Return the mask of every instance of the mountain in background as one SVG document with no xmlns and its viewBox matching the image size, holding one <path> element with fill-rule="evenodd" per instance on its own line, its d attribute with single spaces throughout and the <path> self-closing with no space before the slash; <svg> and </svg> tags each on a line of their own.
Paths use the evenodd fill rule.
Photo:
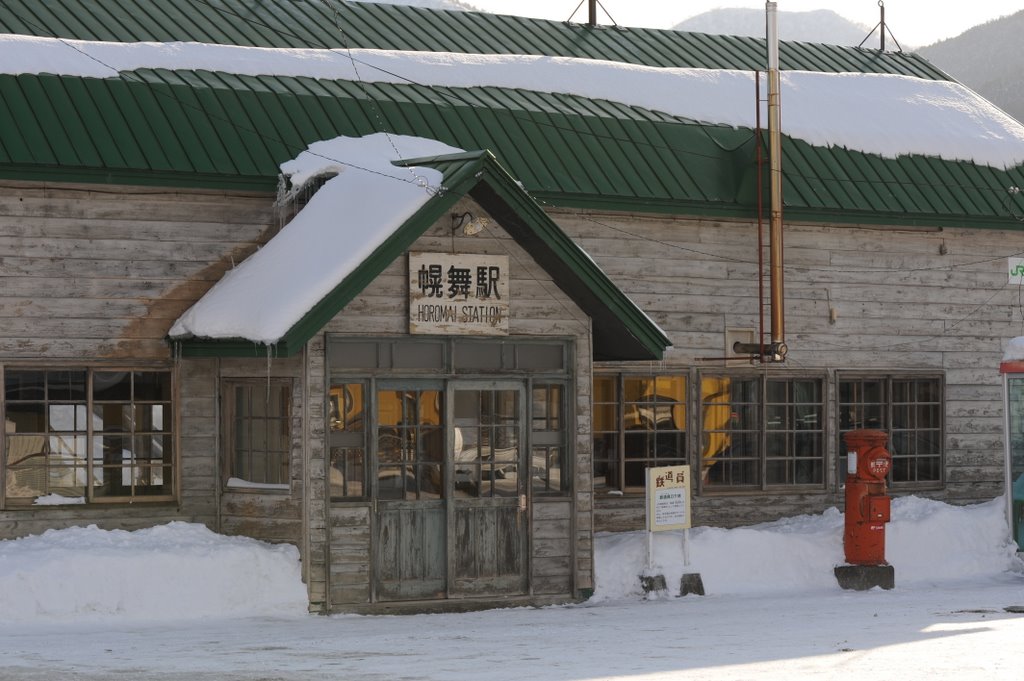
<svg viewBox="0 0 1024 681">
<path fill-rule="evenodd" d="M 915 50 L 921 55 L 968 87 L 995 104 L 1019 121 L 1024 121 L 1024 39 L 1024 10 L 1014 14 L 994 20 L 970 29 L 958 36 Z"/>
<path fill-rule="evenodd" d="M 871 31 L 871 28 L 848 20 L 831 10 L 816 10 L 803 12 L 778 11 L 779 36 L 781 40 L 824 43 L 849 46 L 858 46 Z M 740 35 L 764 38 L 765 32 L 765 10 L 729 8 L 712 10 L 692 17 L 675 26 L 674 30 L 719 34 Z M 868 44 L 878 46 L 877 34 L 868 40 Z"/>
</svg>

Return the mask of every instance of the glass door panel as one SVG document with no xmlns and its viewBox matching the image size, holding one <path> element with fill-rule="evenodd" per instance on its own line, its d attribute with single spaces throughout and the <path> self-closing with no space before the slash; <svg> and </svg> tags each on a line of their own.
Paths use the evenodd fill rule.
<svg viewBox="0 0 1024 681">
<path fill-rule="evenodd" d="M 375 572 L 374 589 L 378 600 L 410 600 L 444 598 L 447 594 L 447 514 L 444 468 L 445 404 L 444 391 L 438 388 L 409 382 L 398 385 L 382 383 L 375 394 L 373 437 L 373 485 L 376 514 Z"/>
<path fill-rule="evenodd" d="M 453 551 L 449 557 L 450 593 L 454 595 L 503 594 L 507 595 L 525 593 L 527 586 L 527 548 L 528 526 L 526 477 L 520 474 L 525 470 L 524 405 L 524 385 L 516 383 L 457 382 L 449 391 L 451 421 L 450 454 L 452 481 L 448 539 Z"/>
</svg>

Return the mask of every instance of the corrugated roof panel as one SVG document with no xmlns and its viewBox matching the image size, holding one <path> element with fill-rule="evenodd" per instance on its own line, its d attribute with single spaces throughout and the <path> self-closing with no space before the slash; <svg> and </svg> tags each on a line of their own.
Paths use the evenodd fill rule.
<svg viewBox="0 0 1024 681">
<path fill-rule="evenodd" d="M 635 152 L 635 146 L 615 119 L 602 117 L 595 107 L 588 106 L 591 102 L 586 102 L 584 107 L 592 109 L 591 115 L 570 119 L 585 130 L 583 139 L 588 139 L 590 143 L 601 146 L 612 162 L 611 168 L 606 170 L 612 175 L 612 180 L 618 187 L 618 193 L 623 194 L 622 187 L 628 187 L 628 194 L 651 197 L 657 193 L 651 187 L 664 187 Z"/>
<path fill-rule="evenodd" d="M 922 209 L 926 204 L 920 202 L 906 189 L 909 180 L 900 163 L 890 163 L 875 154 L 863 155 L 863 160 L 871 169 L 873 178 L 872 182 L 876 183 L 880 192 L 886 192 L 889 199 L 896 206 L 891 209 L 895 212 L 916 212 Z"/>
<path fill-rule="evenodd" d="M 38 76 L 27 75 L 17 77 L 18 92 L 13 93 L 8 103 L 14 116 L 19 122 L 19 130 L 25 142 L 31 150 L 33 160 L 38 163 L 49 164 L 73 163 L 77 160 L 59 121 L 58 114 L 44 95 Z"/>
<path fill-rule="evenodd" d="M 84 109 L 88 108 L 90 102 L 71 97 L 66 89 L 66 79 L 42 75 L 38 81 L 54 110 L 60 112 L 58 119 L 62 130 L 66 135 L 70 145 L 81 165 L 93 166 L 105 163 L 107 159 L 99 153 L 94 143 L 97 138 L 91 134 L 92 125 L 87 125 L 80 119 Z"/>
<path fill-rule="evenodd" d="M 4 163 L 21 164 L 36 162 L 31 147 L 28 143 L 26 137 L 20 128 L 20 116 L 15 113 L 20 108 L 16 102 L 24 98 L 13 95 L 17 89 L 16 85 L 1 85 L 6 80 L 13 80 L 12 76 L 0 76 L 0 87 L 6 96 L 0 97 L 0 131 L 5 131 L 0 140 L 0 146 L 4 153 Z"/>
<path fill-rule="evenodd" d="M 171 127 L 175 132 L 175 139 L 180 145 L 189 161 L 198 172 L 223 172 L 212 159 L 209 152 L 211 135 L 208 127 L 199 122 L 205 116 L 195 115 L 202 112 L 202 107 L 195 99 L 190 88 L 174 87 L 166 82 L 158 83 L 153 81 L 163 78 L 161 72 L 147 72 L 148 80 L 151 84 L 150 90 L 158 101 Z"/>
<path fill-rule="evenodd" d="M 844 205 L 851 209 L 859 209 L 863 204 L 855 185 L 843 167 L 834 161 L 834 150 L 817 148 L 811 146 L 800 140 L 794 140 L 786 138 L 783 149 L 799 148 L 809 170 L 804 172 L 804 176 L 820 178 L 829 195 L 834 201 L 833 205 Z M 841 149 L 838 153 L 845 153 Z M 791 183 L 787 182 L 784 187 Z"/>
<path fill-rule="evenodd" d="M 203 172 L 230 174 L 238 172 L 233 156 L 228 150 L 213 119 L 208 113 L 209 102 L 204 102 L 197 95 L 207 91 L 202 85 L 201 79 L 193 72 L 172 72 L 160 70 L 152 72 L 155 78 L 160 78 L 167 83 L 169 92 L 179 103 L 182 111 L 188 118 L 188 125 L 192 133 L 189 137 L 189 149 L 197 145 L 202 148 L 197 154 L 202 160 Z"/>
<path fill-rule="evenodd" d="M 259 163 L 253 153 L 254 143 L 259 144 L 258 132 L 254 131 L 226 85 L 219 75 L 208 72 L 193 72 L 192 76 L 200 81 L 204 86 L 195 90 L 196 99 L 215 133 L 214 139 L 226 149 L 236 174 L 247 175 L 259 175 L 266 171 Z"/>
<path fill-rule="evenodd" d="M 859 178 L 856 184 L 860 189 L 862 193 L 868 200 L 872 210 L 883 212 L 899 212 L 905 209 L 896 198 L 888 185 L 880 180 L 877 169 L 871 163 L 867 154 L 845 154 L 844 156 L 855 170 L 851 170 L 849 176 Z"/>
<path fill-rule="evenodd" d="M 313 119 L 310 112 L 279 78 L 264 76 L 254 78 L 262 90 L 272 94 L 273 96 L 264 97 L 265 105 L 272 118 L 278 121 L 281 128 L 289 129 L 291 138 L 306 140 L 323 138 L 322 132 L 327 131 L 317 126 Z"/>
</svg>

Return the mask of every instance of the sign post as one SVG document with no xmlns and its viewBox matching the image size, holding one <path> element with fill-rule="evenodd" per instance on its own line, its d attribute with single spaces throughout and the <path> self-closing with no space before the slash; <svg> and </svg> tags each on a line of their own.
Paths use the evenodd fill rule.
<svg viewBox="0 0 1024 681">
<path fill-rule="evenodd" d="M 689 530 L 692 525 L 691 506 L 691 484 L 690 465 L 655 467 L 646 470 L 647 565 L 646 574 L 641 576 L 641 582 L 647 592 L 660 588 L 664 589 L 666 583 L 663 575 L 654 575 L 653 554 L 653 538 L 655 532 L 670 530 L 683 530 L 683 554 L 684 574 L 681 582 L 680 595 L 691 593 L 704 594 L 700 575 L 686 573 L 684 568 L 689 566 Z"/>
</svg>

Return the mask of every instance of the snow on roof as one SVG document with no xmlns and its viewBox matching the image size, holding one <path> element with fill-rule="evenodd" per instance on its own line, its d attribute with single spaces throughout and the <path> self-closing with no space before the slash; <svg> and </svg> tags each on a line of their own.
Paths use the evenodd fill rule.
<svg viewBox="0 0 1024 681">
<path fill-rule="evenodd" d="M 457 87 L 489 86 L 568 94 L 616 101 L 702 122 L 752 128 L 755 122 L 755 80 L 752 72 L 685 68 L 660 68 L 600 60 L 524 55 L 491 55 L 375 50 L 329 50 L 244 47 L 193 43 L 117 43 L 0 35 L 1 74 L 52 74 L 102 78 L 117 77 L 121 72 L 147 68 L 211 70 L 246 75 L 272 75 Z M 1008 168 L 1024 162 L 1024 126 L 961 84 L 885 74 L 784 71 L 781 76 L 782 127 L 786 134 L 819 146 L 837 146 L 892 158 L 910 153 Z"/>
<path fill-rule="evenodd" d="M 433 140 L 380 133 L 360 138 L 343 137 L 314 143 L 298 157 L 281 165 L 282 172 L 296 187 L 317 176 L 335 173 L 311 198 L 304 208 L 268 243 L 227 274 L 173 325 L 168 335 L 173 338 L 242 338 L 270 345 L 280 340 L 295 324 L 431 198 L 432 187 L 438 187 L 443 179 L 440 171 L 421 167 L 401 168 L 391 165 L 392 160 L 454 153 L 463 151 Z"/>
<path fill-rule="evenodd" d="M 1009 340 L 1005 349 L 1002 362 L 1015 362 L 1024 361 L 1024 336 L 1020 336 Z"/>
</svg>

